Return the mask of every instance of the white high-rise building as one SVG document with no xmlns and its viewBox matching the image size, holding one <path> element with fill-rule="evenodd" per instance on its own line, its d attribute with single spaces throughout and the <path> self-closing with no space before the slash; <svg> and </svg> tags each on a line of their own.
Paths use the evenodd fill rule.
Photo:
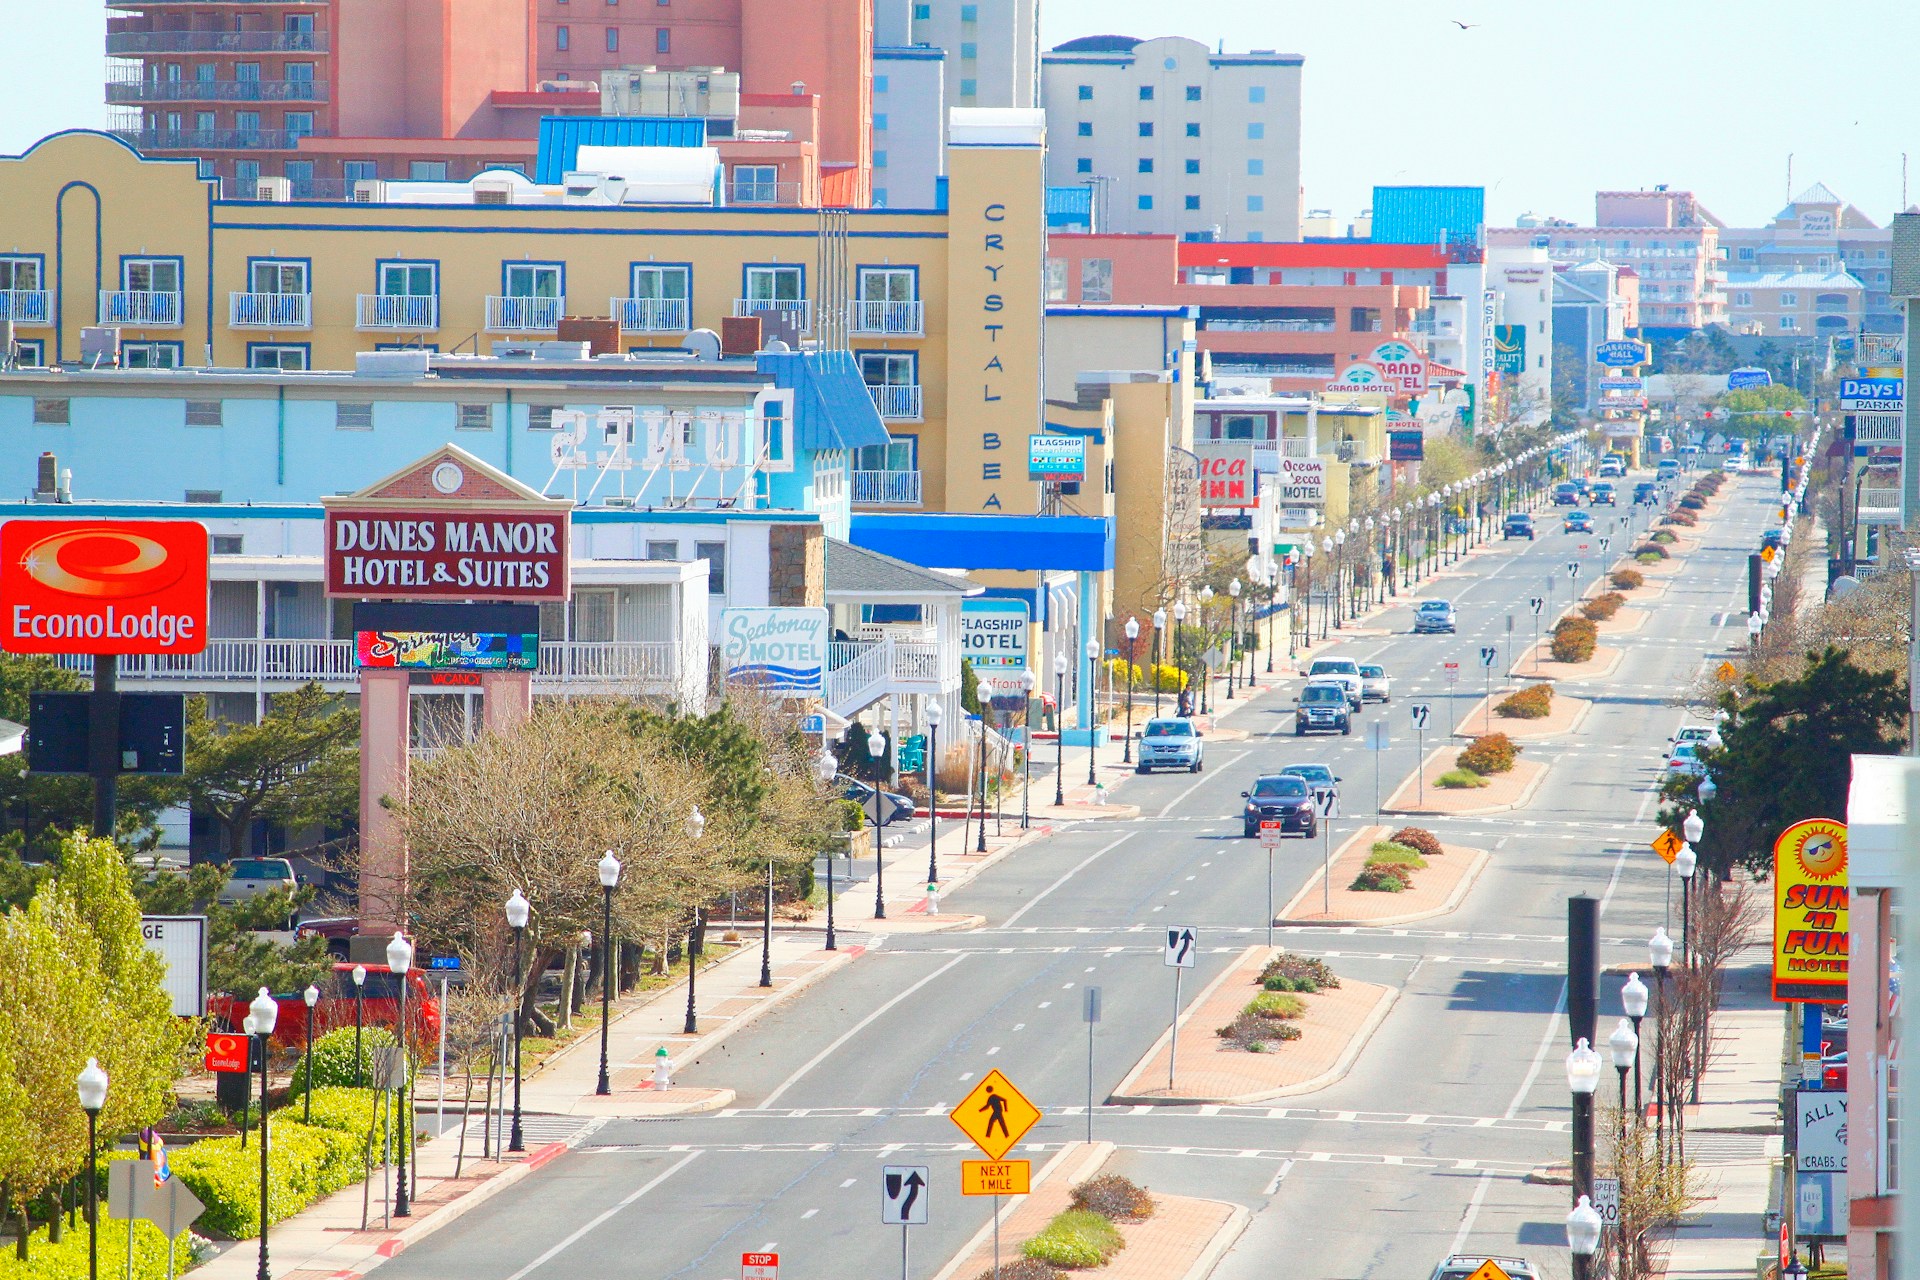
<svg viewBox="0 0 1920 1280">
<path fill-rule="evenodd" d="M 876 43 L 901 43 L 928 46 L 945 51 L 945 101 L 950 107 L 1034 107 L 1038 90 L 1038 0 L 876 0 Z M 888 7 L 905 8 L 910 25 L 902 42 L 882 13 Z"/>
<path fill-rule="evenodd" d="M 1162 234 L 1236 241 L 1294 241 L 1300 237 L 1300 118 L 1302 57 L 1262 50 L 1244 54 L 1215 53 L 1191 38 L 1095 36 L 1065 42 L 1041 57 L 1042 100 L 1048 119 L 1047 181 L 1050 186 L 1094 185 L 1097 224 L 1102 231 Z"/>
</svg>

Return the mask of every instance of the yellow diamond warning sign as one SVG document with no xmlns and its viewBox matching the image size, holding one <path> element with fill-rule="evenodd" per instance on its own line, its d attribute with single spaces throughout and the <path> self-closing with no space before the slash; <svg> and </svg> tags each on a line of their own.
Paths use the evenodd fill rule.
<svg viewBox="0 0 1920 1280">
<path fill-rule="evenodd" d="M 1471 1275 L 1467 1280 L 1510 1280 L 1509 1274 L 1490 1257 L 1484 1261 Z"/>
<path fill-rule="evenodd" d="M 1663 831 L 1651 844 L 1652 849 L 1669 865 L 1673 863 L 1683 845 L 1683 841 L 1679 834 L 1670 829 Z"/>
<path fill-rule="evenodd" d="M 1738 675 L 1738 669 L 1729 661 L 1723 660 L 1714 671 L 1717 679 L 1723 682 L 1730 682 L 1736 679 Z"/>
<path fill-rule="evenodd" d="M 993 1161 L 999 1161 L 1041 1118 L 1042 1113 L 997 1069 L 988 1074 L 950 1113 L 950 1119 Z"/>
</svg>

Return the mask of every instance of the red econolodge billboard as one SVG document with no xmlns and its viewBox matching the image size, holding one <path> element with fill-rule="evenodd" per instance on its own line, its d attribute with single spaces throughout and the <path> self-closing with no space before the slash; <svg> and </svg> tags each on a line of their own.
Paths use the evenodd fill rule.
<svg viewBox="0 0 1920 1280">
<path fill-rule="evenodd" d="M 16 519 L 0 525 L 0 649 L 23 654 L 199 654 L 206 648 L 209 599 L 209 540 L 204 525 L 190 521 Z"/>
</svg>

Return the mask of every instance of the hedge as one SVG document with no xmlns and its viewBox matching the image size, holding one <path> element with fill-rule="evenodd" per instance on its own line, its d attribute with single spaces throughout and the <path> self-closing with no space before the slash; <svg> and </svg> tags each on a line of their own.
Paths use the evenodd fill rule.
<svg viewBox="0 0 1920 1280">
<path fill-rule="evenodd" d="M 1641 558 L 1650 555 L 1662 560 L 1668 558 L 1669 554 L 1665 547 L 1656 542 L 1649 541 L 1637 545 L 1633 550 L 1634 557 Z"/>
<path fill-rule="evenodd" d="M 1444 852 L 1442 844 L 1432 832 L 1426 829 L 1408 826 L 1404 827 L 1393 833 L 1390 839 L 1393 843 L 1412 848 L 1429 859 L 1442 856 Z"/>
<path fill-rule="evenodd" d="M 87 1280 L 89 1273 L 88 1230 L 82 1217 L 64 1231 L 60 1243 L 50 1243 L 45 1225 L 29 1235 L 27 1262 L 19 1262 L 12 1240 L 0 1253 L 0 1280 Z M 166 1280 L 168 1251 L 167 1237 L 154 1224 L 141 1220 L 134 1223 L 132 1274 L 135 1280 Z M 101 1200 L 98 1245 L 102 1273 L 114 1280 L 126 1276 L 128 1222 L 107 1217 L 105 1200 Z M 206 1247 L 203 1240 L 196 1248 L 192 1231 L 183 1231 L 175 1242 L 176 1272 L 183 1273 L 200 1259 L 196 1255 Z"/>
<path fill-rule="evenodd" d="M 1702 510 L 1706 505 L 1706 499 L 1698 494 L 1689 494 L 1682 497 L 1679 502 L 1680 508 L 1692 511 Z"/>
<path fill-rule="evenodd" d="M 1693 527 L 1698 525 L 1698 517 L 1694 512 L 1681 509 L 1677 509 L 1661 517 L 1658 523 L 1664 526 L 1672 526 Z"/>
<path fill-rule="evenodd" d="M 269 1120 L 269 1221 L 278 1223 L 314 1201 L 361 1180 L 368 1131 L 377 1124 L 372 1091 L 329 1087 L 313 1091 L 313 1124 L 302 1123 L 303 1105 L 293 1103 L 272 1113 Z M 208 1207 L 199 1224 L 234 1239 L 251 1239 L 259 1235 L 259 1157 L 256 1133 L 244 1149 L 236 1136 L 209 1140 L 181 1148 L 169 1158 L 175 1174 Z M 375 1143 L 384 1141 L 385 1129 L 375 1130 Z"/>
<path fill-rule="evenodd" d="M 1657 564 L 1667 558 L 1662 550 L 1658 548 L 1647 548 L 1635 553 L 1635 558 L 1638 563 L 1645 565 Z"/>
<path fill-rule="evenodd" d="M 1610 575 L 1610 582 L 1614 588 L 1624 591 L 1638 588 L 1644 585 L 1645 580 L 1644 575 L 1637 570 L 1630 567 L 1623 567 L 1613 571 Z"/>
<path fill-rule="evenodd" d="M 1657 529 L 1649 535 L 1649 542 L 1663 546 L 1668 546 L 1677 542 L 1677 536 L 1667 529 Z"/>
<path fill-rule="evenodd" d="M 1543 718 L 1551 714 L 1552 688 L 1551 683 L 1538 683 L 1517 691 L 1495 705 L 1495 712 L 1503 718 L 1534 719 Z"/>
<path fill-rule="evenodd" d="M 335 1086 L 351 1088 L 372 1080 L 374 1052 L 383 1047 L 394 1047 L 397 1043 L 391 1030 L 383 1027 L 366 1026 L 362 1039 L 359 1074 L 355 1068 L 355 1027 L 347 1026 L 333 1029 L 318 1037 L 294 1075 L 294 1088 L 301 1092 L 308 1086 L 306 1064 L 310 1059 L 313 1084 L 317 1088 Z"/>
<path fill-rule="evenodd" d="M 1475 738 L 1456 758 L 1456 766 L 1483 775 L 1509 772 L 1512 768 L 1521 749 L 1504 733 L 1492 733 Z"/>
</svg>

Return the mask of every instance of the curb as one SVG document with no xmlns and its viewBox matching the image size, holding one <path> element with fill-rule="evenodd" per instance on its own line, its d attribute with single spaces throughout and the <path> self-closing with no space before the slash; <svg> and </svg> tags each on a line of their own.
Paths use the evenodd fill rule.
<svg viewBox="0 0 1920 1280">
<path fill-rule="evenodd" d="M 1115 1154 L 1115 1143 L 1101 1141 L 1090 1145 L 1083 1142 L 1069 1143 L 1051 1157 L 1031 1179 L 1030 1186 L 1037 1187 L 1058 1172 L 1077 1148 L 1081 1148 L 1083 1156 L 1078 1181 L 1095 1173 Z M 991 1238 L 996 1222 L 1011 1214 L 1019 1204 L 1019 1198 L 1010 1198 L 1006 1206 L 973 1234 L 935 1275 L 933 1280 L 951 1280 L 962 1265 L 984 1244 Z"/>
<path fill-rule="evenodd" d="M 1231 1211 L 1227 1222 L 1215 1232 L 1181 1280 L 1205 1280 L 1248 1227 L 1252 1219 L 1252 1212 L 1245 1205 L 1193 1197 L 1206 1203 L 1227 1205 Z"/>
<path fill-rule="evenodd" d="M 1526 787 L 1515 801 L 1507 804 L 1485 806 L 1473 809 L 1448 811 L 1419 809 L 1384 808 L 1380 812 L 1397 816 L 1451 817 L 1455 818 L 1481 816 L 1526 808 L 1532 801 L 1552 768 L 1549 761 Z"/>
<path fill-rule="evenodd" d="M 1137 1074 L 1159 1049 L 1176 1034 L 1180 1024 L 1191 1017 L 1191 1012 L 1214 994 L 1253 953 L 1274 950 L 1263 943 L 1245 948 L 1216 978 L 1193 996 L 1168 1032 L 1160 1033 L 1122 1078 L 1123 1083 Z M 1215 1099 L 1135 1096 L 1115 1093 L 1105 1098 L 1108 1105 L 1178 1106 L 1211 1103 Z"/>
<path fill-rule="evenodd" d="M 1535 671 L 1523 672 L 1516 669 L 1510 675 L 1523 680 L 1545 680 L 1576 685 L 1605 680 L 1615 675 L 1625 655 L 1625 649 L 1605 645 L 1615 656 L 1605 667 L 1589 672 L 1573 674 L 1559 673 L 1543 669 L 1547 663 L 1535 662 Z M 1551 638 L 1543 637 L 1541 644 L 1541 652 L 1548 662 L 1552 662 L 1548 649 Z M 1531 650 L 1525 657 L 1534 656 Z"/>
<path fill-rule="evenodd" d="M 1369 838 L 1375 840 L 1383 838 L 1393 830 L 1391 825 L 1377 822 L 1359 827 L 1325 860 L 1320 868 L 1314 869 L 1302 887 L 1276 913 L 1274 922 L 1277 926 L 1293 912 L 1324 879 L 1327 869 L 1345 855 L 1349 847 L 1373 830 L 1381 834 Z"/>
<path fill-rule="evenodd" d="M 1397 926 L 1436 918 L 1457 910 L 1492 858 L 1490 851 L 1457 847 L 1460 852 L 1475 854 L 1473 862 L 1443 905 L 1423 911 L 1374 919 L 1333 920 L 1276 918 L 1275 925 L 1304 928 L 1363 928 Z"/>
<path fill-rule="evenodd" d="M 1567 695 L 1566 700 L 1581 703 L 1581 708 L 1575 713 L 1575 718 L 1566 728 L 1549 733 L 1527 734 L 1505 726 L 1508 719 L 1497 715 L 1492 718 L 1501 722 L 1502 727 L 1496 730 L 1524 743 L 1537 742 L 1550 742 L 1565 736 L 1576 734 L 1593 706 L 1591 700 L 1578 698 Z M 1484 706 L 1490 699 L 1484 696 L 1472 705 L 1461 719 L 1461 723 L 1469 723 L 1483 714 Z M 1457 726 L 1454 731 L 1446 736 L 1451 739 L 1472 739 L 1482 735 L 1471 731 L 1461 731 Z M 1551 679 L 1542 675 L 1541 679 Z M 1529 723 L 1522 719 L 1521 724 Z"/>
</svg>

